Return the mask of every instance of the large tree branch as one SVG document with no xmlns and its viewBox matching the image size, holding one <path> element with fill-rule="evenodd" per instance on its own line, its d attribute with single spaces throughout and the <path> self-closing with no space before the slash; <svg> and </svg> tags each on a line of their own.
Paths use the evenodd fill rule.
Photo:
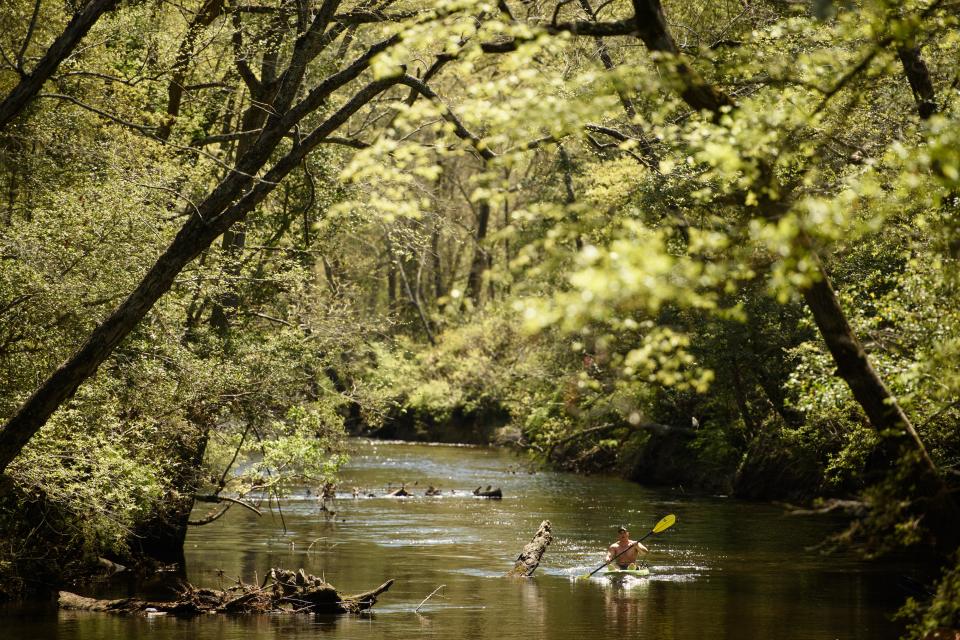
<svg viewBox="0 0 960 640">
<path fill-rule="evenodd" d="M 10 123 L 40 91 L 43 85 L 54 73 L 64 59 L 72 53 L 80 41 L 103 14 L 112 8 L 118 0 L 90 0 L 80 11 L 75 14 L 62 33 L 53 43 L 32 71 L 22 76 L 20 81 L 0 104 L 0 132 Z"/>
<path fill-rule="evenodd" d="M 408 75 L 399 77 L 400 82 L 415 90 L 425 97 L 441 105 L 441 115 L 445 120 L 453 125 L 455 135 L 471 143 L 477 154 L 485 160 L 492 160 L 498 155 L 483 143 L 479 136 L 470 131 L 433 90 L 421 80 Z"/>
<path fill-rule="evenodd" d="M 639 33 L 636 23 L 632 18 L 609 22 L 581 21 L 549 23 L 534 25 L 534 33 L 526 37 L 514 37 L 500 41 L 487 42 L 481 43 L 480 48 L 487 53 L 506 53 L 515 51 L 525 42 L 533 41 L 537 36 L 537 32 L 555 35 L 566 33 L 579 36 L 608 37 L 615 36 L 633 36 Z"/>
<path fill-rule="evenodd" d="M 329 42 L 324 39 L 324 34 L 342 0 L 324 0 L 307 31 L 296 40 L 288 67 L 279 80 L 280 85 L 273 103 L 274 112 L 270 117 L 278 119 L 289 109 L 302 85 L 307 66 L 323 49 Z"/>
<path fill-rule="evenodd" d="M 198 495 L 193 495 L 193 499 L 197 502 L 210 503 L 224 503 L 224 502 L 241 506 L 257 514 L 258 516 L 262 516 L 262 512 L 254 506 L 248 502 L 238 498 L 234 498 L 217 494 L 211 495 Z"/>
<path fill-rule="evenodd" d="M 303 118 L 306 114 L 315 110 L 324 103 L 333 92 L 360 76 L 369 66 L 374 57 L 400 41 L 400 37 L 395 35 L 372 46 L 361 56 L 344 69 L 328 77 L 309 92 L 300 102 L 293 106 L 285 116 L 283 120 L 289 124 L 288 128 Z"/>
</svg>

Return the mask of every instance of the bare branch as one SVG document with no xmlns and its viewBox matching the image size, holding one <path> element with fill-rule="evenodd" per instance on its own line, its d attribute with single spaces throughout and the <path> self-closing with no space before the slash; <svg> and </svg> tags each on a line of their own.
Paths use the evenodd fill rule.
<svg viewBox="0 0 960 640">
<path fill-rule="evenodd" d="M 262 512 L 253 505 L 241 499 L 218 495 L 193 495 L 194 501 L 208 503 L 220 503 L 225 502 L 239 505 L 255 513 L 259 516 L 262 516 Z"/>
<path fill-rule="evenodd" d="M 33 12 L 29 24 L 28 29 L 16 58 L 16 69 L 25 75 L 24 62 L 24 57 L 32 39 L 41 5 L 42 0 L 35 0 Z"/>
<path fill-rule="evenodd" d="M 199 520 L 187 520 L 187 524 L 190 526 L 203 526 L 211 523 L 217 520 L 230 510 L 232 504 L 227 504 L 227 505 Z"/>
<path fill-rule="evenodd" d="M 388 22 L 399 22 L 416 16 L 424 12 L 421 10 L 415 10 L 405 11 L 389 14 L 377 9 L 353 11 L 337 14 L 333 17 L 333 21 L 345 25 L 355 25 Z"/>
<path fill-rule="evenodd" d="M 49 98 L 56 99 L 68 102 L 99 115 L 125 127 L 131 128 L 153 138 L 158 127 L 131 122 L 93 106 L 87 104 L 74 97 L 65 94 L 49 93 L 42 93 L 37 95 L 38 98 Z"/>
</svg>

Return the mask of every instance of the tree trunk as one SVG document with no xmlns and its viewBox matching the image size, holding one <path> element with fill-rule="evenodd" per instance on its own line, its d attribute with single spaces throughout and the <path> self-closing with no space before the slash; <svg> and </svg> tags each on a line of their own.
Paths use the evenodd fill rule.
<svg viewBox="0 0 960 640">
<path fill-rule="evenodd" d="M 10 123 L 40 91 L 43 85 L 56 71 L 62 61 L 72 53 L 80 41 L 103 14 L 114 6 L 117 0 L 91 0 L 80 11 L 75 14 L 63 32 L 51 45 L 33 70 L 23 76 L 18 84 L 0 104 L 0 132 Z"/>
<path fill-rule="evenodd" d="M 695 109 L 708 111 L 718 116 L 722 107 L 731 107 L 735 104 L 731 98 L 708 83 L 689 65 L 680 53 L 669 30 L 660 0 L 633 0 L 636 22 L 640 38 L 651 52 L 663 54 L 670 58 L 666 66 L 670 76 L 680 84 L 679 92 L 684 101 Z"/>
<path fill-rule="evenodd" d="M 475 306 L 479 306 L 482 294 L 482 282 L 483 274 L 489 266 L 489 256 L 483 244 L 486 238 L 490 215 L 490 203 L 485 200 L 478 203 L 477 216 L 477 227 L 474 239 L 475 243 L 474 254 L 468 277 L 466 295 L 472 299 Z"/>
<path fill-rule="evenodd" d="M 898 50 L 898 55 L 903 67 L 917 105 L 918 113 L 921 119 L 927 119 L 937 111 L 936 95 L 929 71 L 921 55 L 920 46 L 913 47 L 904 47 Z"/>
<path fill-rule="evenodd" d="M 223 11 L 224 0 L 205 0 L 198 13 L 190 24 L 186 35 L 180 44 L 168 88 L 167 120 L 158 129 L 158 137 L 162 140 L 168 139 L 175 121 L 179 115 L 184 91 L 184 84 L 196 41 L 200 35 Z"/>
<path fill-rule="evenodd" d="M 443 298 L 446 294 L 443 282 L 442 263 L 440 252 L 440 232 L 439 223 L 435 221 L 431 234 L 431 268 L 435 301 Z"/>
<path fill-rule="evenodd" d="M 392 250 L 391 245 L 388 240 L 387 246 L 388 254 L 388 258 L 398 274 L 411 306 L 417 314 L 429 343 L 432 345 L 436 344 L 430 324 L 419 298 L 419 284 L 415 288 L 411 286 L 403 263 L 396 258 Z"/>
<path fill-rule="evenodd" d="M 240 301 L 235 282 L 241 272 L 241 256 L 246 243 L 245 216 L 241 216 L 238 224 L 224 232 L 221 244 L 225 264 L 222 271 L 226 279 L 226 291 L 215 298 L 209 323 L 220 336 L 225 336 L 229 330 L 230 314 L 236 310 Z M 259 93 L 251 95 L 253 102 L 243 114 L 240 124 L 240 131 L 253 131 L 263 127 L 268 115 L 259 103 L 267 98 Z M 242 159 L 256 141 L 253 137 L 245 137 L 240 139 L 237 145 L 237 157 Z"/>
<path fill-rule="evenodd" d="M 872 366 L 863 347 L 853 332 L 839 303 L 829 278 L 812 247 L 810 238 L 801 233 L 800 242 L 817 262 L 819 279 L 801 291 L 819 330 L 837 366 L 837 373 L 848 385 L 856 400 L 862 408 L 873 426 L 884 438 L 896 443 L 894 455 L 902 448 L 912 448 L 919 456 L 923 464 L 935 476 L 939 475 L 936 468 L 917 432 L 897 401 Z"/>
<path fill-rule="evenodd" d="M 747 443 L 758 431 L 758 424 L 755 420 L 750 410 L 742 377 L 739 360 L 736 355 L 733 355 L 730 360 L 731 381 L 735 400 L 747 431 L 747 437 L 744 439 Z"/>
</svg>

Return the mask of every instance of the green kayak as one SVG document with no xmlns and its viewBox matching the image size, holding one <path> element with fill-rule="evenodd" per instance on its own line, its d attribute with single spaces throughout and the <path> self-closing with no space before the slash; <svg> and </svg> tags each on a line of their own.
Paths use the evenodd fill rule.
<svg viewBox="0 0 960 640">
<path fill-rule="evenodd" d="M 642 577 L 650 575 L 650 571 L 648 568 L 626 569 L 612 569 L 608 567 L 604 575 L 613 578 L 632 576 L 635 577 Z"/>
</svg>

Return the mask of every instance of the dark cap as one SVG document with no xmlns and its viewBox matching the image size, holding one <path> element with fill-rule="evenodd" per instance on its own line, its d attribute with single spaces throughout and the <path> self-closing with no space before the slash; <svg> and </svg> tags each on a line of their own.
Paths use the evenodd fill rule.
<svg viewBox="0 0 960 640">
<path fill-rule="evenodd" d="M 617 530 L 618 533 L 623 532 L 627 532 L 628 530 L 626 526 L 627 525 L 620 525 Z"/>
</svg>

